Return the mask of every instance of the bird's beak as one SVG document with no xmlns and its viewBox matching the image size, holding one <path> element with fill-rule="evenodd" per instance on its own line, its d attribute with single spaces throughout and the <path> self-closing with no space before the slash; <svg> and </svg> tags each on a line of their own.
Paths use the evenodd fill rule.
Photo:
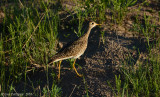
<svg viewBox="0 0 160 97">
<path fill-rule="evenodd" d="M 95 24 L 98 25 L 103 25 L 101 24 Z"/>
</svg>

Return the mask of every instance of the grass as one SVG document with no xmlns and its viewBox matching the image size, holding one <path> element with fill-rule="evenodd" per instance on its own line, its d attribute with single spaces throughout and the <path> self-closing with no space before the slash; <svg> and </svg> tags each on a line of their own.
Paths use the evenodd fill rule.
<svg viewBox="0 0 160 97">
<path fill-rule="evenodd" d="M 15 83 L 19 81 L 23 77 L 23 73 L 25 73 L 25 79 L 26 81 L 26 77 L 27 67 L 29 66 L 35 62 L 37 62 L 37 64 L 44 64 L 47 68 L 48 57 L 49 53 L 53 53 L 56 43 L 58 33 L 59 17 L 56 11 L 54 12 L 46 7 L 50 6 L 48 5 L 43 2 L 41 2 L 41 6 L 40 6 L 43 11 L 42 16 L 41 14 L 38 10 L 37 8 L 34 8 L 34 4 L 30 7 L 25 6 L 21 9 L 16 8 L 16 6 L 13 7 L 14 10 L 6 10 L 5 14 L 6 18 L 3 20 L 5 24 L 3 25 L 7 26 L 7 28 L 3 28 L 3 31 L 6 31 L 8 28 L 8 32 L 2 32 L 1 35 L 1 63 L 2 61 L 1 68 L 1 78 L 2 92 L 13 92 L 7 90 L 12 90 L 10 86 L 10 83 Z M 59 88 L 55 85 L 54 85 L 51 90 L 52 91 L 56 90 L 59 91 Z M 48 81 L 48 69 L 46 69 L 47 79 Z M 10 15 L 14 16 L 11 19 Z M 9 65 L 9 68 L 6 67 L 6 65 Z M 6 11 L 8 11 L 12 14 L 7 14 L 9 13 Z M 7 86 L 5 86 L 6 82 L 7 80 Z M 58 92 L 53 93 L 54 94 Z M 52 17 L 54 18 L 49 18 Z"/>
<path fill-rule="evenodd" d="M 125 16 L 128 10 L 127 9 L 127 8 L 136 4 L 137 0 L 110 0 L 110 4 L 114 4 L 113 5 L 113 11 L 112 9 L 113 13 L 113 19 L 115 23 L 121 23 L 125 18 Z M 110 6 L 112 5 L 108 5 Z"/>
<path fill-rule="evenodd" d="M 123 78 L 121 80 L 120 76 L 115 76 L 116 84 L 117 95 L 122 96 L 126 95 L 130 97 L 135 96 L 141 96 L 152 97 L 150 96 L 158 97 L 160 95 L 159 91 L 159 87 L 160 88 L 158 84 L 160 84 L 159 78 L 160 76 L 160 68 L 159 58 L 159 54 L 152 54 L 150 53 L 146 60 L 147 61 L 142 62 L 138 64 L 136 64 L 137 66 L 137 68 L 135 68 L 135 64 L 132 64 L 127 70 L 126 68 L 130 64 L 123 64 L 123 67 L 121 69 L 122 76 Z M 132 60 L 127 60 L 130 61 Z"/>
<path fill-rule="evenodd" d="M 160 74 L 160 58 L 159 53 L 155 53 L 153 49 L 158 49 L 159 47 L 159 38 L 156 42 L 155 39 L 156 39 L 155 34 L 157 27 L 155 24 L 156 23 L 151 23 L 151 18 L 149 15 L 148 18 L 144 12 L 144 23 L 137 21 L 133 28 L 134 29 L 140 33 L 144 38 L 146 42 L 147 51 L 146 55 L 148 56 L 143 60 L 141 58 L 142 54 L 143 53 L 139 52 L 139 60 L 134 59 L 133 57 L 129 57 L 124 61 L 122 66 L 120 69 L 120 70 L 122 74 L 117 76 L 117 75 L 115 76 L 116 90 L 115 95 L 121 96 L 123 97 L 125 96 L 130 97 L 134 96 L 139 97 L 137 96 L 154 97 L 159 97 L 160 93 L 159 91 L 160 87 L 159 88 L 160 80 L 159 82 Z M 138 47 L 137 50 L 139 49 Z"/>
<path fill-rule="evenodd" d="M 17 1 L 0 1 L 5 4 L 0 6 L 5 15 L 1 24 L 2 26 L 0 29 L 0 93 L 9 93 L 10 95 L 17 92 L 15 88 L 15 84 L 20 82 L 20 81 L 24 80 L 24 86 L 23 95 L 27 94 L 26 93 L 27 81 L 30 81 L 34 96 L 39 96 L 39 95 L 59 97 L 62 95 L 63 91 L 56 80 L 56 73 L 54 72 L 50 73 L 48 70 L 49 66 L 47 65 L 49 58 L 55 54 L 57 49 L 57 44 L 59 32 L 61 25 L 61 20 L 59 14 L 62 10 L 69 10 L 61 8 L 60 4 L 59 7 L 57 2 L 51 0 L 45 1 L 41 0 L 33 1 L 34 0 L 25 1 L 21 0 Z M 159 45 L 160 40 L 156 38 L 155 32 L 157 32 L 158 26 L 153 22 L 152 24 L 151 20 L 155 20 L 152 17 L 148 16 L 144 12 L 143 18 L 144 22 L 143 23 L 137 18 L 135 22 L 131 31 L 136 31 L 140 36 L 144 37 L 147 49 L 146 54 L 146 60 L 140 60 L 139 64 L 135 59 L 130 56 L 122 63 L 122 67 L 120 69 L 120 74 L 115 76 L 115 86 L 110 85 L 114 92 L 115 96 L 125 96 L 129 97 L 136 96 L 145 96 L 149 97 L 152 96 L 156 97 L 160 96 L 160 88 L 159 84 L 160 72 L 159 60 L 160 58 L 159 53 L 154 53 L 154 48 L 157 49 Z M 86 20 L 92 20 L 97 21 L 101 23 L 105 23 L 107 19 L 106 16 L 106 9 L 110 10 L 112 18 L 111 22 L 121 25 L 127 15 L 128 11 L 128 7 L 134 6 L 137 2 L 137 0 L 98 0 L 100 1 L 92 0 L 88 0 L 84 1 L 80 1 L 76 3 L 78 7 L 74 9 L 76 13 L 76 18 L 71 12 L 70 15 L 74 18 L 70 21 L 77 23 L 78 30 L 71 31 L 79 37 L 82 36 L 84 32 L 83 29 L 83 25 Z M 45 71 L 46 77 L 47 83 L 46 81 L 47 86 L 41 88 L 40 94 L 28 76 L 28 72 L 33 72 L 33 75 L 36 68 L 31 66 L 38 66 L 45 67 Z M 86 79 L 84 77 L 83 79 L 85 86 L 86 96 L 89 97 Z M 101 34 L 103 45 L 105 42 L 105 31 L 102 31 Z M 49 81 L 49 77 L 52 77 L 53 82 Z M 13 5 L 11 6 L 4 7 L 8 4 Z M 139 52 L 139 56 L 141 56 L 143 52 Z M 68 61 L 72 64 L 74 62 L 71 60 Z M 41 81 L 37 81 L 38 84 L 41 84 Z M 53 83 L 50 87 L 49 83 Z M 142 2 L 148 2 L 143 0 L 142 0 Z M 83 7 L 85 10 L 81 11 Z M 137 51 L 140 48 L 136 48 Z"/>
</svg>

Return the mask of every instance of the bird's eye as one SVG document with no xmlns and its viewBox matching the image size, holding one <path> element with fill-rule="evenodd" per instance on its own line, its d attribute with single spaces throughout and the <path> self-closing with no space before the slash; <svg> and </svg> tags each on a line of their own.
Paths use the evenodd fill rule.
<svg viewBox="0 0 160 97">
<path fill-rule="evenodd" d="M 93 25 L 95 23 L 92 22 L 91 24 Z"/>
</svg>

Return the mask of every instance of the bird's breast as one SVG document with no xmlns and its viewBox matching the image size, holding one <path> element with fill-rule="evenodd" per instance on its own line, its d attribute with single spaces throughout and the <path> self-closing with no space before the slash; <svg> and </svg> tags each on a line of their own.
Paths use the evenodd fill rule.
<svg viewBox="0 0 160 97">
<path fill-rule="evenodd" d="M 85 51 L 87 47 L 88 42 L 83 42 L 85 41 L 81 42 L 77 45 L 77 46 L 75 50 L 76 52 L 74 58 L 77 58 L 81 56 Z"/>
</svg>

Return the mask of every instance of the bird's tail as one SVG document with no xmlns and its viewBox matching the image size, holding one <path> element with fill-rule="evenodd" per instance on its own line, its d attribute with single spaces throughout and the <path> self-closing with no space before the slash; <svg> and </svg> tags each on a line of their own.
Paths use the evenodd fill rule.
<svg viewBox="0 0 160 97">
<path fill-rule="evenodd" d="M 54 55 L 49 61 L 48 64 L 50 65 L 54 62 L 60 61 L 58 60 L 62 57 L 61 54 L 57 53 L 59 54 Z"/>
<path fill-rule="evenodd" d="M 55 55 L 49 60 L 48 64 L 50 65 L 57 60 L 57 55 Z"/>
</svg>

